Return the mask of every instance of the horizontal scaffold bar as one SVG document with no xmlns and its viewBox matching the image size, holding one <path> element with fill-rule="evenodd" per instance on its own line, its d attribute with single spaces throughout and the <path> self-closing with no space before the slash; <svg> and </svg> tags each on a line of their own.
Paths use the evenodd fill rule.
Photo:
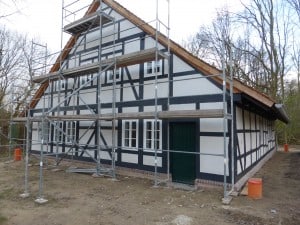
<svg viewBox="0 0 300 225">
<path fill-rule="evenodd" d="M 70 115 L 50 116 L 46 116 L 49 120 L 53 120 L 58 121 L 58 120 L 65 121 L 87 121 L 102 120 L 125 119 L 153 119 L 157 116 L 158 119 L 186 118 L 223 118 L 224 114 L 222 109 L 204 109 L 202 110 L 180 110 L 168 111 L 148 112 L 139 112 L 117 113 L 114 115 L 110 113 L 106 114 L 102 114 L 74 115 Z M 43 117 L 39 116 L 30 118 L 31 121 L 42 121 Z M 14 121 L 25 122 L 27 118 L 14 118 Z"/>
<path fill-rule="evenodd" d="M 168 57 L 164 53 L 160 51 L 155 48 L 151 48 L 149 49 L 143 50 L 115 57 L 116 58 L 110 58 L 101 60 L 101 62 L 96 62 L 76 67 L 58 71 L 44 75 L 38 76 L 32 78 L 33 82 L 40 83 L 46 82 L 49 80 L 56 80 L 61 78 L 61 75 L 65 77 L 65 78 L 85 75 L 91 73 L 95 73 L 99 71 L 99 68 L 103 69 L 109 67 L 113 68 L 116 63 L 116 68 L 133 65 L 155 60 L 157 51 L 158 55 L 158 59 L 164 58 Z"/>
</svg>

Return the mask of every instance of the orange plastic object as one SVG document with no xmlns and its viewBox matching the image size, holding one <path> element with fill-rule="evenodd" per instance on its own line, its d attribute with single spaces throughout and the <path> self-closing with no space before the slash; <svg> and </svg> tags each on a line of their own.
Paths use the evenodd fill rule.
<svg viewBox="0 0 300 225">
<path fill-rule="evenodd" d="M 262 179 L 260 178 L 250 178 L 248 181 L 248 197 L 254 199 L 261 199 L 262 197 Z"/>
<path fill-rule="evenodd" d="M 16 161 L 20 161 L 22 158 L 22 152 L 21 148 L 16 148 L 14 151 L 14 160 Z"/>
<path fill-rule="evenodd" d="M 288 152 L 289 151 L 288 144 L 284 144 L 284 152 Z"/>
</svg>

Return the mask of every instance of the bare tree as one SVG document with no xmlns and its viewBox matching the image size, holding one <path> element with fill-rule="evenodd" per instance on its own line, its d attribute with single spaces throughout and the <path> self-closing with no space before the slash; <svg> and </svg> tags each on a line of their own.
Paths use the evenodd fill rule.
<svg viewBox="0 0 300 225">
<path fill-rule="evenodd" d="M 20 2 L 20 0 L 10 0 L 6 1 L 4 0 L 0 0 L 0 19 L 6 18 L 20 12 L 18 5 L 18 2 Z"/>
<path fill-rule="evenodd" d="M 18 78 L 22 77 L 24 69 L 23 66 L 24 60 L 22 50 L 23 44 L 23 40 L 22 36 L 16 33 L 8 31 L 4 27 L 0 31 L 0 106 L 4 104 L 5 98 L 9 88 Z"/>
<path fill-rule="evenodd" d="M 267 94 L 271 95 L 275 99 L 282 100 L 284 97 L 284 83 L 283 78 L 286 73 L 287 67 L 287 62 L 289 30 L 289 23 L 287 20 L 289 16 L 286 11 L 283 4 L 275 0 L 254 0 L 248 5 L 244 5 L 245 11 L 237 16 L 245 24 L 249 24 L 252 28 L 251 32 L 253 33 L 252 40 L 254 40 L 250 43 L 251 51 L 255 53 L 254 55 L 263 67 L 267 78 L 265 82 L 268 86 Z M 278 90 L 282 90 L 279 93 Z"/>
<path fill-rule="evenodd" d="M 287 1 L 292 7 L 294 9 L 298 16 L 300 22 L 300 1 L 298 0 L 287 0 Z"/>
<path fill-rule="evenodd" d="M 5 105 L 11 101 L 11 94 L 13 99 L 13 105 L 11 105 L 15 110 L 16 114 L 28 103 L 29 99 L 32 94 L 36 89 L 36 85 L 31 81 L 34 74 L 38 68 L 45 66 L 45 58 L 47 54 L 44 49 L 34 47 L 32 40 L 28 40 L 27 37 L 0 27 L 0 107 Z M 38 61 L 41 62 L 37 65 Z"/>
</svg>

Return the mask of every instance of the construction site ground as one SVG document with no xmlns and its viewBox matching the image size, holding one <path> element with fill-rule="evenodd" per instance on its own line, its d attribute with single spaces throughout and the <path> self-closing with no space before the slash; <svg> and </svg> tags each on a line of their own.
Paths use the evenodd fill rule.
<svg viewBox="0 0 300 225">
<path fill-rule="evenodd" d="M 38 196 L 39 178 L 39 173 L 38 159 L 34 158 L 30 161 L 32 165 L 29 169 L 29 184 L 30 196 L 24 199 L 19 196 L 24 190 L 24 161 L 10 161 L 6 158 L 0 158 L 0 225 L 81 225 L 85 224 L 106 225 L 175 225 L 227 225 L 231 224 L 242 225 L 300 225 L 300 147 L 292 147 L 288 153 L 280 151 L 273 156 L 255 176 L 263 178 L 263 199 L 253 200 L 245 196 L 235 196 L 229 205 L 223 205 L 221 200 L 223 196 L 222 188 L 201 188 L 197 190 L 184 190 L 173 187 L 162 187 L 154 188 L 152 180 L 123 175 L 117 175 L 118 182 L 106 177 L 94 178 L 90 175 L 84 174 L 66 173 L 65 169 L 70 166 L 71 162 L 64 161 L 58 168 L 61 170 L 55 170 L 51 167 L 43 170 L 44 176 L 44 197 L 49 201 L 44 204 L 39 204 L 34 201 Z"/>
</svg>

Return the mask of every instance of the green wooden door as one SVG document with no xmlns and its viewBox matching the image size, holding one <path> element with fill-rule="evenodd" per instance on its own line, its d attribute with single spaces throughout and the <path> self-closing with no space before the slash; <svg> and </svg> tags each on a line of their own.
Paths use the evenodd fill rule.
<svg viewBox="0 0 300 225">
<path fill-rule="evenodd" d="M 178 153 L 174 152 L 171 153 L 171 164 L 170 162 L 172 177 L 172 181 L 175 182 L 190 184 L 194 184 L 196 176 L 196 159 L 195 154 L 184 153 L 180 153 L 181 152 L 195 152 L 196 148 L 196 124 L 192 122 L 174 122 L 170 124 L 170 149 L 174 151 L 180 151 Z"/>
</svg>

